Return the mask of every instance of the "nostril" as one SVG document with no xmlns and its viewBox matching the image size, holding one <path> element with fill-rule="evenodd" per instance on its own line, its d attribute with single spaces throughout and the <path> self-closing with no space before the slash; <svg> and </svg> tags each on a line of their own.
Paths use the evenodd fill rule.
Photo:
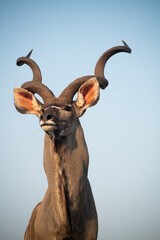
<svg viewBox="0 0 160 240">
<path fill-rule="evenodd" d="M 52 115 L 48 115 L 47 118 L 47 120 L 50 120 L 52 117 Z"/>
<path fill-rule="evenodd" d="M 40 119 L 41 120 L 43 120 L 43 116 L 41 114 Z"/>
</svg>

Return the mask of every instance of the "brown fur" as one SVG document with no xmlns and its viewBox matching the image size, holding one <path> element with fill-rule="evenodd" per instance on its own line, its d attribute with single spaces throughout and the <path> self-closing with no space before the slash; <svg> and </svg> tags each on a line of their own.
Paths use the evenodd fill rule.
<svg viewBox="0 0 160 240">
<path fill-rule="evenodd" d="M 16 64 L 20 66 L 25 63 L 30 66 L 33 72 L 33 81 L 24 83 L 21 88 L 14 88 L 14 101 L 16 109 L 21 113 L 28 113 L 37 115 L 40 120 L 40 125 L 46 132 L 44 142 L 44 168 L 47 176 L 48 184 L 48 188 L 42 202 L 37 205 L 33 211 L 27 228 L 25 234 L 24 240 L 96 240 L 98 231 L 98 223 L 96 210 L 93 196 L 88 178 L 88 160 L 89 162 L 88 152 L 82 129 L 78 118 L 82 116 L 88 107 L 95 105 L 99 99 L 99 86 L 103 89 L 108 86 L 108 82 L 104 76 L 104 68 L 106 63 L 110 57 L 119 52 L 126 52 L 130 53 L 131 50 L 124 41 L 124 46 L 115 47 L 110 49 L 103 54 L 98 61 L 95 68 L 95 75 L 90 75 L 77 79 L 70 84 L 64 90 L 58 98 L 55 97 L 51 90 L 41 83 L 42 79 L 40 70 L 37 64 L 30 58 L 31 52 L 25 57 L 19 58 Z M 40 103 L 32 93 L 38 93 L 44 101 L 44 104 Z M 78 90 L 78 96 L 76 101 L 72 101 L 74 96 Z"/>
</svg>

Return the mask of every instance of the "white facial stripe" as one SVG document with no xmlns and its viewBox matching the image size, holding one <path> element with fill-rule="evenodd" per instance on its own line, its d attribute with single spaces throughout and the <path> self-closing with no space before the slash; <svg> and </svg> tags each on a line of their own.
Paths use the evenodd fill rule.
<svg viewBox="0 0 160 240">
<path fill-rule="evenodd" d="M 45 109 L 46 110 L 50 108 L 55 108 L 61 110 L 61 108 L 57 106 L 50 106 Z"/>
</svg>

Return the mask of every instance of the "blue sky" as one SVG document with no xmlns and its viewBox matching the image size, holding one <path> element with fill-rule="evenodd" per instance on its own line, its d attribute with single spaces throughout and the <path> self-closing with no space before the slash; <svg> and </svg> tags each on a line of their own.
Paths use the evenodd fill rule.
<svg viewBox="0 0 160 240">
<path fill-rule="evenodd" d="M 43 197 L 47 188 L 47 182 L 43 167 L 43 140 L 44 134 L 38 123 L 38 119 L 34 116 L 20 114 L 15 110 L 13 102 L 13 87 L 20 87 L 22 83 L 32 79 L 32 73 L 26 65 L 20 68 L 16 67 L 16 59 L 27 54 L 33 47 L 32 58 L 37 62 L 41 70 L 44 83 L 58 96 L 65 87 L 76 78 L 84 75 L 93 74 L 96 62 L 103 52 L 111 47 L 120 45 L 123 38 L 132 49 L 132 54 L 120 53 L 109 60 L 105 69 L 105 75 L 109 82 L 108 88 L 101 92 L 101 96 L 97 105 L 87 111 L 81 120 L 90 155 L 89 177 L 94 194 L 99 220 L 99 235 L 98 240 L 160 240 L 160 234 L 160 149 L 159 145 L 160 139 L 160 45 L 160 1 L 110 1 L 104 0 L 75 1 L 71 0 L 47 1 L 0 0 L 0 15 L 1 43 L 0 47 L 1 59 L 1 96 L 1 169 L 0 184 L 1 188 L 0 221 L 0 238 L 4 240 L 21 240 L 34 207 Z"/>
</svg>

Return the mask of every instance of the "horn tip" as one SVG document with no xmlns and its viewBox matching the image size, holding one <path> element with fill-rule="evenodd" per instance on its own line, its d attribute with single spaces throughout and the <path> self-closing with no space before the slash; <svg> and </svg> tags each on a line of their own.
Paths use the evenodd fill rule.
<svg viewBox="0 0 160 240">
<path fill-rule="evenodd" d="M 128 48 L 128 53 L 131 53 L 132 51 L 130 47 L 128 46 L 126 42 L 122 40 L 122 42 L 124 45 L 124 46 Z"/>
<path fill-rule="evenodd" d="M 27 54 L 29 55 L 25 56 L 29 58 L 31 55 L 33 51 L 33 49 Z"/>
</svg>

